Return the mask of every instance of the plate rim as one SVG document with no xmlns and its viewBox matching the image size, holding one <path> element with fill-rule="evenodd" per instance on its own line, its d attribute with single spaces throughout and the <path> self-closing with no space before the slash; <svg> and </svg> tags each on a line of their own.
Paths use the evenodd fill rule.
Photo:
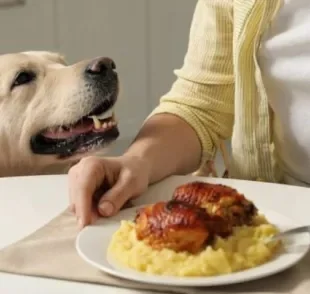
<svg viewBox="0 0 310 294">
<path fill-rule="evenodd" d="M 121 212 L 126 212 L 136 210 L 149 204 L 143 204 L 124 209 L 114 217 L 99 219 L 93 225 L 83 228 L 78 234 L 75 241 L 75 247 L 79 256 L 86 262 L 99 270 L 115 277 L 139 283 L 158 285 L 165 283 L 164 286 L 191 287 L 211 287 L 224 286 L 244 283 L 252 281 L 256 281 L 268 277 L 273 276 L 290 268 L 297 264 L 307 255 L 310 250 L 310 233 L 309 235 L 309 239 L 305 250 L 298 254 L 297 258 L 287 263 L 283 266 L 271 271 L 259 271 L 254 278 L 252 275 L 248 276 L 233 278 L 236 274 L 240 275 L 249 270 L 254 270 L 256 271 L 259 266 L 254 268 L 248 269 L 241 271 L 216 276 L 182 277 L 151 275 L 152 279 L 142 280 L 142 275 L 149 275 L 144 273 L 136 271 L 133 269 L 127 269 L 133 272 L 131 276 L 127 273 L 118 269 L 110 262 L 108 257 L 106 257 L 106 262 L 108 263 L 109 267 L 103 265 L 90 259 L 84 253 L 79 246 L 80 241 L 84 234 L 88 231 L 103 225 L 107 221 L 121 216 Z M 302 225 L 297 221 L 271 209 L 264 209 L 261 205 L 258 210 L 265 214 L 271 213 L 289 221 L 292 226 Z M 224 278 L 224 281 L 216 278 L 230 277 L 230 280 Z M 163 279 L 171 279 L 178 280 L 177 282 L 169 281 Z M 137 273 L 137 277 L 133 276 L 135 271 Z M 120 222 L 120 220 L 116 220 L 115 221 Z M 266 265 L 264 263 L 260 266 Z"/>
</svg>

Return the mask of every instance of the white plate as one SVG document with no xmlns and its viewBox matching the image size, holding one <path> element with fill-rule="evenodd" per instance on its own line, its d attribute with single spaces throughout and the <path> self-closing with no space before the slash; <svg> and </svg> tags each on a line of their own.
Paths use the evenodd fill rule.
<svg viewBox="0 0 310 294">
<path fill-rule="evenodd" d="M 100 270 L 112 275 L 122 278 L 145 283 L 178 286 L 215 286 L 233 284 L 259 279 L 282 271 L 291 267 L 300 261 L 305 256 L 309 249 L 310 243 L 310 234 L 303 234 L 297 235 L 286 242 L 285 248 L 285 252 L 280 254 L 271 261 L 258 267 L 240 272 L 212 277 L 184 277 L 158 276 L 139 272 L 119 266 L 107 257 L 107 249 L 113 233 L 119 228 L 120 222 L 122 219 L 129 220 L 134 218 L 137 207 L 124 210 L 112 218 L 99 220 L 95 225 L 87 227 L 80 232 L 76 241 L 76 246 L 78 253 L 84 260 Z M 264 213 L 268 220 L 277 226 L 281 231 L 299 225 L 290 219 L 273 211 L 263 210 L 260 207 L 260 212 Z"/>
</svg>

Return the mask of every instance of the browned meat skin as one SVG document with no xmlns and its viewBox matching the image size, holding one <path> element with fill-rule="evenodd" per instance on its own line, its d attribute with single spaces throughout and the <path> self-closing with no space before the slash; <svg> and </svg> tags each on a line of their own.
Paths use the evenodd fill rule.
<svg viewBox="0 0 310 294">
<path fill-rule="evenodd" d="M 252 224 L 253 218 L 257 213 L 257 209 L 253 203 L 247 199 L 235 189 L 224 185 L 207 183 L 196 181 L 182 185 L 176 188 L 174 192 L 173 199 L 203 208 L 210 214 L 219 216 L 223 218 L 233 226 L 249 225 Z"/>
<path fill-rule="evenodd" d="M 171 201 L 167 202 L 159 202 L 145 207 L 139 210 L 135 220 L 136 224 L 136 235 L 138 240 L 142 240 L 147 244 L 153 248 L 159 250 L 159 249 L 168 248 L 177 252 L 182 251 L 187 251 L 191 253 L 196 253 L 205 248 L 206 244 L 211 242 L 216 232 L 223 233 L 225 230 L 225 235 L 229 234 L 226 221 L 225 223 L 218 215 L 213 217 L 207 214 L 204 209 L 185 203 L 177 201 Z"/>
<path fill-rule="evenodd" d="M 175 189 L 172 200 L 167 202 L 159 202 L 145 207 L 139 210 L 135 219 L 136 225 L 136 233 L 138 240 L 142 240 L 151 247 L 158 250 L 165 248 L 171 249 L 177 252 L 182 251 L 187 251 L 194 254 L 201 250 L 212 241 L 215 236 L 227 237 L 231 234 L 234 226 L 251 225 L 253 221 L 254 217 L 257 213 L 257 209 L 252 202 L 247 199 L 235 189 L 224 185 L 201 182 L 196 181 L 179 186 Z"/>
</svg>

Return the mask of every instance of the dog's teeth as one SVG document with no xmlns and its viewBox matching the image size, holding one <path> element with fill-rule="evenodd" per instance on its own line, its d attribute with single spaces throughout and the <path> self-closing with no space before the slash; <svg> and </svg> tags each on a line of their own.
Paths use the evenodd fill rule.
<svg viewBox="0 0 310 294">
<path fill-rule="evenodd" d="M 113 108 L 112 108 L 107 111 L 99 115 L 97 115 L 97 118 L 102 120 L 110 117 L 113 115 Z"/>
<path fill-rule="evenodd" d="M 64 132 L 64 128 L 60 126 L 58 129 L 58 132 Z"/>
<path fill-rule="evenodd" d="M 111 128 L 113 125 L 113 123 L 114 122 L 110 121 L 106 124 L 109 125 L 107 126 Z"/>
<path fill-rule="evenodd" d="M 106 122 L 105 121 L 102 125 L 102 129 L 103 127 L 104 129 L 108 127 L 108 123 Z"/>
<path fill-rule="evenodd" d="M 98 120 L 97 116 L 92 116 L 93 121 L 95 129 L 100 129 L 101 127 L 101 123 L 99 119 Z"/>
</svg>

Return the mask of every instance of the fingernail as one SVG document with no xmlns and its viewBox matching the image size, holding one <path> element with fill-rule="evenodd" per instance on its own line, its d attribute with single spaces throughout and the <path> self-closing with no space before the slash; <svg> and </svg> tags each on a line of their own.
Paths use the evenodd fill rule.
<svg viewBox="0 0 310 294">
<path fill-rule="evenodd" d="M 105 200 L 105 201 L 100 202 L 99 205 L 99 210 L 101 215 L 104 216 L 108 216 L 112 215 L 115 209 L 115 208 L 112 202 L 108 201 Z"/>
</svg>

